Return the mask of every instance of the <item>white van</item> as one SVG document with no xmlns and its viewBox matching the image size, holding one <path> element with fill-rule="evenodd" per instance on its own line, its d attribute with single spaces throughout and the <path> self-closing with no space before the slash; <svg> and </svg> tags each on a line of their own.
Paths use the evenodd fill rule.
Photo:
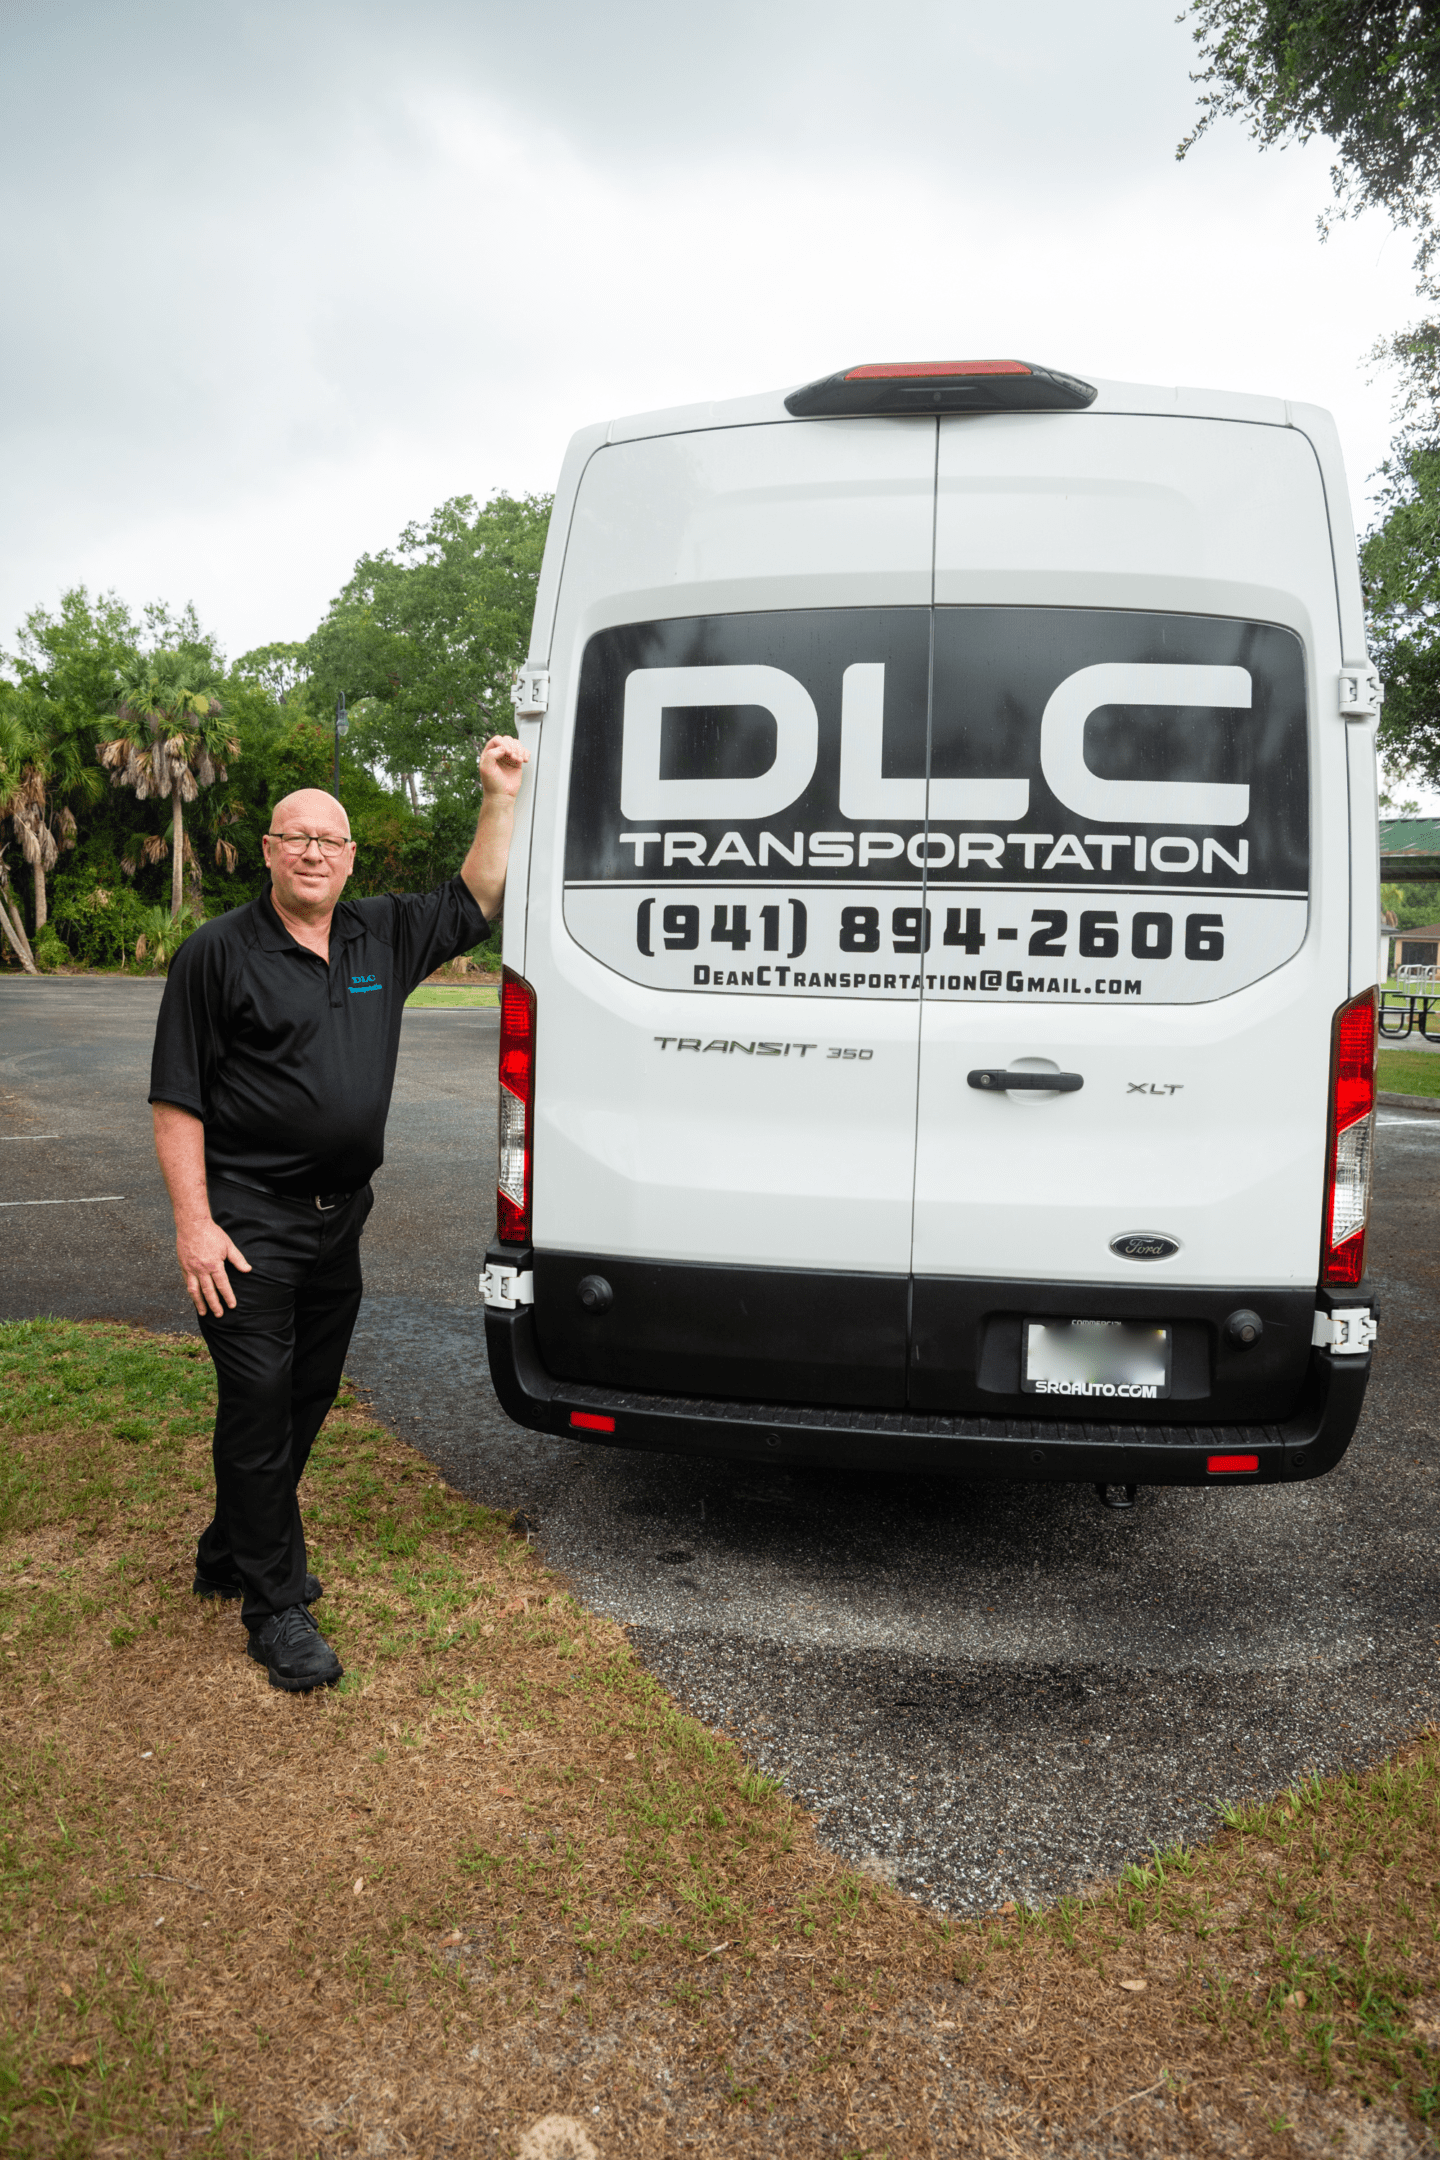
<svg viewBox="0 0 1440 2160">
<path fill-rule="evenodd" d="M 516 713 L 532 755 L 520 803 L 505 915 L 498 1235 L 482 1278 L 490 1367 L 502 1405 L 522 1425 L 632 1448 L 1123 1486 L 1303 1478 L 1333 1467 L 1357 1424 L 1376 1326 L 1363 1269 L 1373 1126 L 1378 873 L 1375 737 L 1380 685 L 1366 659 L 1355 541 L 1337 436 L 1325 412 L 1268 398 L 1084 381 L 1016 360 L 859 366 L 802 389 L 618 420 L 575 436 L 560 479 Z"/>
</svg>

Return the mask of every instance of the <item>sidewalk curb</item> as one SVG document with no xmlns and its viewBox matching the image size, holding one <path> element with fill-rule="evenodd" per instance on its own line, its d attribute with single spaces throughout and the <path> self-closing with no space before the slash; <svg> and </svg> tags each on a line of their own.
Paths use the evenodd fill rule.
<svg viewBox="0 0 1440 2160">
<path fill-rule="evenodd" d="M 1376 1099 L 1381 1106 L 1426 1112 L 1440 1116 L 1440 1097 L 1416 1096 L 1380 1091 Z"/>
</svg>

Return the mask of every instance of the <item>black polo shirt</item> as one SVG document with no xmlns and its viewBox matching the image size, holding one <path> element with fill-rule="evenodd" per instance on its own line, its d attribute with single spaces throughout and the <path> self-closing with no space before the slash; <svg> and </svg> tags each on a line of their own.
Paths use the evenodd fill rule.
<svg viewBox="0 0 1440 2160">
<path fill-rule="evenodd" d="M 149 1100 L 176 1104 L 204 1121 L 206 1168 L 212 1175 L 234 1170 L 298 1196 L 359 1189 L 381 1164 L 405 998 L 433 969 L 485 939 L 487 920 L 459 877 L 424 895 L 396 894 L 339 902 L 332 917 L 328 964 L 291 938 L 265 892 L 254 902 L 205 923 L 182 944 L 171 964 L 155 1033 Z"/>
</svg>

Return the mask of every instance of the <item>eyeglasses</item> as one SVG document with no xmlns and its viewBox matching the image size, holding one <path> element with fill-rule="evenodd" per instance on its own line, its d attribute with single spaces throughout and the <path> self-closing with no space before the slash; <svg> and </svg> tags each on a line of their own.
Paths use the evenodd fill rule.
<svg viewBox="0 0 1440 2160">
<path fill-rule="evenodd" d="M 278 841 L 286 856 L 302 857 L 312 845 L 318 847 L 325 858 L 332 858 L 354 843 L 350 840 L 326 835 L 310 834 L 301 832 L 268 833 L 270 839 Z"/>
</svg>

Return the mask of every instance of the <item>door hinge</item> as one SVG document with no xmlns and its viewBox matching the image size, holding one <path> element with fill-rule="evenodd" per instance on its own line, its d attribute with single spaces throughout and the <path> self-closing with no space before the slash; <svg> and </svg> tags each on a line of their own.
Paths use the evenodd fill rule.
<svg viewBox="0 0 1440 2160">
<path fill-rule="evenodd" d="M 1342 718 L 1368 720 L 1378 717 L 1385 690 L 1374 664 L 1366 663 L 1358 667 L 1342 669 L 1338 681 L 1339 711 Z"/>
<path fill-rule="evenodd" d="M 1325 1313 L 1316 1310 L 1312 1334 L 1312 1345 L 1329 1348 L 1335 1355 L 1359 1355 L 1369 1350 L 1376 1341 L 1379 1326 L 1370 1308 L 1348 1308 Z"/>
<path fill-rule="evenodd" d="M 550 675 L 547 668 L 526 664 L 516 670 L 511 687 L 511 696 L 517 718 L 539 719 L 548 710 Z"/>
<path fill-rule="evenodd" d="M 534 1273 L 529 1270 L 522 1272 L 507 1264 L 489 1263 L 479 1279 L 480 1295 L 484 1304 L 497 1310 L 512 1311 L 521 1306 L 529 1306 L 534 1304 Z"/>
</svg>

